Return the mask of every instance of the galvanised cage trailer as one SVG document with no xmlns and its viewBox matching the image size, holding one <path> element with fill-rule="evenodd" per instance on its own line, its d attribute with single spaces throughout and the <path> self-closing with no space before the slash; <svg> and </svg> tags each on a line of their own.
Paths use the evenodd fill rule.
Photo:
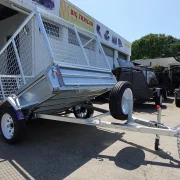
<svg viewBox="0 0 180 180">
<path fill-rule="evenodd" d="M 180 133 L 179 126 L 171 128 L 162 124 L 160 116 L 161 109 L 158 106 L 158 117 L 157 121 L 150 121 L 132 117 L 133 103 L 133 98 L 132 85 L 128 82 L 121 81 L 117 83 L 115 78 L 112 73 L 102 47 L 98 38 L 93 34 L 70 23 L 43 10 L 36 8 L 27 18 L 18 29 L 0 52 L 0 96 L 1 100 L 0 107 L 0 118 L 2 135 L 6 142 L 12 144 L 21 141 L 24 137 L 27 121 L 33 118 L 40 118 L 81 124 L 109 128 L 118 128 L 124 130 L 153 134 L 156 134 L 155 147 L 157 151 L 159 144 L 159 135 L 177 137 L 178 141 L 178 149 L 180 149 Z M 106 110 L 95 107 L 90 102 L 91 99 L 104 93 L 111 90 L 109 101 L 109 106 L 110 112 Z M 125 123 L 106 122 L 101 120 L 104 117 L 110 115 L 117 120 L 126 120 Z M 64 117 L 64 115 L 73 112 L 77 118 Z M 92 117 L 94 110 L 102 114 Z"/>
</svg>

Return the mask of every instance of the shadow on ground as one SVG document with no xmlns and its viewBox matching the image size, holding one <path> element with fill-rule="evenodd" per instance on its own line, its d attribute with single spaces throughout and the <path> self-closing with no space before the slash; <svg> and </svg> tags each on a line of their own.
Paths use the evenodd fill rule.
<svg viewBox="0 0 180 180">
<path fill-rule="evenodd" d="M 150 164 L 171 167 L 180 167 L 175 165 L 153 162 L 149 162 L 145 161 L 145 155 L 143 151 L 147 151 L 155 154 L 156 152 L 127 141 L 123 139 L 124 133 L 114 133 L 110 131 L 104 131 L 95 127 L 65 123 L 41 120 L 28 124 L 28 132 L 25 141 L 21 144 L 14 146 L 5 144 L 0 136 L 0 156 L 1 162 L 6 161 L 10 162 L 13 167 L 26 179 L 30 179 L 22 169 L 13 162 L 16 162 L 27 172 L 33 177 L 38 180 L 45 179 L 63 179 L 75 171 L 86 163 L 93 158 L 108 158 L 113 161 L 114 161 L 117 166 L 129 170 L 133 170 L 144 164 Z M 101 157 L 99 154 L 118 140 L 125 143 L 135 147 L 130 147 L 123 149 L 114 157 Z M 163 158 L 175 161 L 171 156 L 163 152 L 156 155 Z"/>
<path fill-rule="evenodd" d="M 38 180 L 45 179 L 63 179 L 72 173 L 93 158 L 98 156 L 98 154 L 118 140 L 122 138 L 122 134 L 117 134 L 106 131 L 99 130 L 95 127 L 65 123 L 57 122 L 53 121 L 39 120 L 39 122 L 28 123 L 28 130 L 24 143 L 13 146 L 5 143 L 0 135 L 0 160 L 2 159 L 9 162 L 22 174 L 25 179 L 28 179 L 28 176 L 16 166 L 13 162 L 17 162 L 27 172 L 33 177 Z"/>
<path fill-rule="evenodd" d="M 175 97 L 168 97 L 165 101 L 165 103 L 172 104 L 173 104 L 175 99 L 173 98 Z"/>
<path fill-rule="evenodd" d="M 127 147 L 121 150 L 115 157 L 109 156 L 99 155 L 98 158 L 102 158 L 108 159 L 115 162 L 114 163 L 119 167 L 128 170 L 134 170 L 138 168 L 143 165 L 148 165 L 161 166 L 173 168 L 180 168 L 180 161 L 177 160 L 172 157 L 169 152 L 165 152 L 161 149 L 157 150 L 159 151 L 154 151 L 150 149 L 144 147 L 127 141 L 123 139 L 120 140 L 120 141 L 125 143 L 131 145 L 131 147 Z M 169 163 L 165 163 L 154 161 L 149 161 L 145 160 L 145 155 L 144 151 L 146 151 L 155 155 L 163 159 L 169 160 Z"/>
<path fill-rule="evenodd" d="M 135 103 L 134 106 L 134 112 L 142 113 L 157 114 L 157 112 L 156 105 L 154 104 L 150 104 L 146 103 L 146 104 Z M 167 109 L 167 106 L 166 105 L 162 105 L 161 107 L 162 111 L 163 109 Z"/>
</svg>

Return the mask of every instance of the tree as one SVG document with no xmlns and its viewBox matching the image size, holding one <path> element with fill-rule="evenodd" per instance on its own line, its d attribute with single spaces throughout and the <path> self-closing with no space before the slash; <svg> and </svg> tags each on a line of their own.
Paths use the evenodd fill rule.
<svg viewBox="0 0 180 180">
<path fill-rule="evenodd" d="M 138 40 L 134 41 L 132 44 L 132 54 L 131 58 L 132 60 L 139 59 L 150 59 L 167 57 L 171 57 L 175 55 L 179 52 L 180 52 L 180 39 L 175 38 L 172 36 L 167 36 L 164 34 L 151 34 L 147 35 Z"/>
</svg>

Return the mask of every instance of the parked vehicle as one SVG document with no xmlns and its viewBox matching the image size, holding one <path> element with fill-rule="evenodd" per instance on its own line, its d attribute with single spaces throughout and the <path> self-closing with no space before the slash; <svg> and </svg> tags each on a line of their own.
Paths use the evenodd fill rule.
<svg viewBox="0 0 180 180">
<path fill-rule="evenodd" d="M 89 101 L 93 98 L 113 88 L 117 82 L 112 73 L 99 40 L 95 35 L 72 24 L 67 22 L 60 18 L 50 14 L 45 11 L 36 9 L 31 13 L 7 42 L 0 52 L 0 118 L 2 134 L 7 143 L 15 143 L 19 141 L 24 137 L 26 121 L 38 115 L 36 114 L 59 115 L 66 114 L 70 112 L 74 112 L 75 116 L 79 118 L 90 118 L 93 114 L 92 105 Z M 68 36 L 64 35 L 63 31 L 70 32 Z M 89 105 L 90 108 L 84 108 Z M 68 38 L 73 41 L 68 41 Z"/>
<path fill-rule="evenodd" d="M 177 87 L 175 90 L 175 103 L 177 107 L 180 107 L 180 85 L 178 89 Z M 178 53 L 177 56 L 174 57 L 176 61 L 180 63 L 180 53 Z M 179 75 L 179 71 L 178 71 L 176 76 L 178 77 L 177 78 L 179 81 L 180 84 L 180 77 L 179 79 L 180 76 L 177 76 Z"/>
<path fill-rule="evenodd" d="M 120 67 L 117 68 L 113 70 L 113 73 L 118 81 L 127 81 L 131 83 L 132 85 L 134 97 L 135 100 L 140 102 L 144 102 L 152 100 L 154 101 L 156 105 L 162 105 L 163 99 L 163 98 L 166 99 L 167 97 L 166 89 L 162 86 L 159 83 L 157 79 L 155 74 L 146 67 L 134 66 L 133 62 L 120 60 Z"/>
<path fill-rule="evenodd" d="M 166 94 L 164 94 L 165 99 L 167 96 L 167 94 L 173 94 L 175 88 L 169 76 L 170 72 L 163 67 L 161 66 L 155 69 L 153 69 L 151 68 L 150 70 L 155 73 L 156 77 L 161 88 L 165 89 Z"/>
<path fill-rule="evenodd" d="M 180 133 L 179 126 L 173 127 L 168 127 L 161 123 L 161 109 L 159 105 L 157 108 L 158 114 L 157 121 L 148 120 L 137 118 L 132 116 L 133 106 L 133 89 L 132 84 L 126 81 L 117 82 L 112 73 L 106 57 L 100 42 L 97 36 L 81 28 L 43 10 L 36 8 L 29 15 L 19 27 L 0 51 L 0 128 L 2 136 L 7 143 L 14 144 L 22 141 L 25 136 L 26 128 L 26 122 L 32 119 L 38 120 L 39 118 L 70 123 L 74 123 L 103 128 L 118 128 L 122 130 L 153 134 L 156 135 L 155 142 L 155 151 L 159 148 L 160 135 L 177 137 L 178 143 L 178 149 L 180 154 Z M 89 102 L 92 98 L 111 90 L 109 101 L 109 110 L 95 107 Z M 124 123 L 120 123 L 108 121 L 103 121 L 102 118 L 110 115 L 114 118 L 121 121 L 127 121 Z M 155 75 L 146 71 L 146 80 L 153 81 L 150 77 Z M 68 114 L 74 112 L 75 117 L 65 117 L 64 115 Z M 92 117 L 94 111 L 100 112 L 96 116 Z M 160 90 L 155 92 L 160 96 Z M 6 30 L 2 25 L 1 31 Z"/>
<path fill-rule="evenodd" d="M 172 68 L 171 67 L 170 72 L 171 79 L 174 89 L 175 89 L 179 88 L 180 84 L 180 66 L 176 66 Z"/>
</svg>

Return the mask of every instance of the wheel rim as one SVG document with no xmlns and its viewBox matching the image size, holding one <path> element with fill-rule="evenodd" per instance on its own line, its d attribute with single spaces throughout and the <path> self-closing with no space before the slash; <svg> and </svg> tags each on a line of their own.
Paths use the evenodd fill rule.
<svg viewBox="0 0 180 180">
<path fill-rule="evenodd" d="M 127 88 L 124 92 L 122 98 L 122 103 L 121 104 L 123 113 L 127 115 L 129 113 L 129 109 L 130 101 L 134 100 L 133 99 L 133 97 L 132 90 L 130 88 Z"/>
<path fill-rule="evenodd" d="M 2 132 L 5 137 L 5 138 L 10 139 L 13 137 L 14 133 L 14 123 L 12 117 L 8 114 L 4 114 L 2 117 L 1 122 L 1 126 Z"/>
<path fill-rule="evenodd" d="M 87 108 L 83 107 L 79 105 L 75 107 L 75 113 L 78 118 L 85 118 L 87 114 Z"/>
</svg>

